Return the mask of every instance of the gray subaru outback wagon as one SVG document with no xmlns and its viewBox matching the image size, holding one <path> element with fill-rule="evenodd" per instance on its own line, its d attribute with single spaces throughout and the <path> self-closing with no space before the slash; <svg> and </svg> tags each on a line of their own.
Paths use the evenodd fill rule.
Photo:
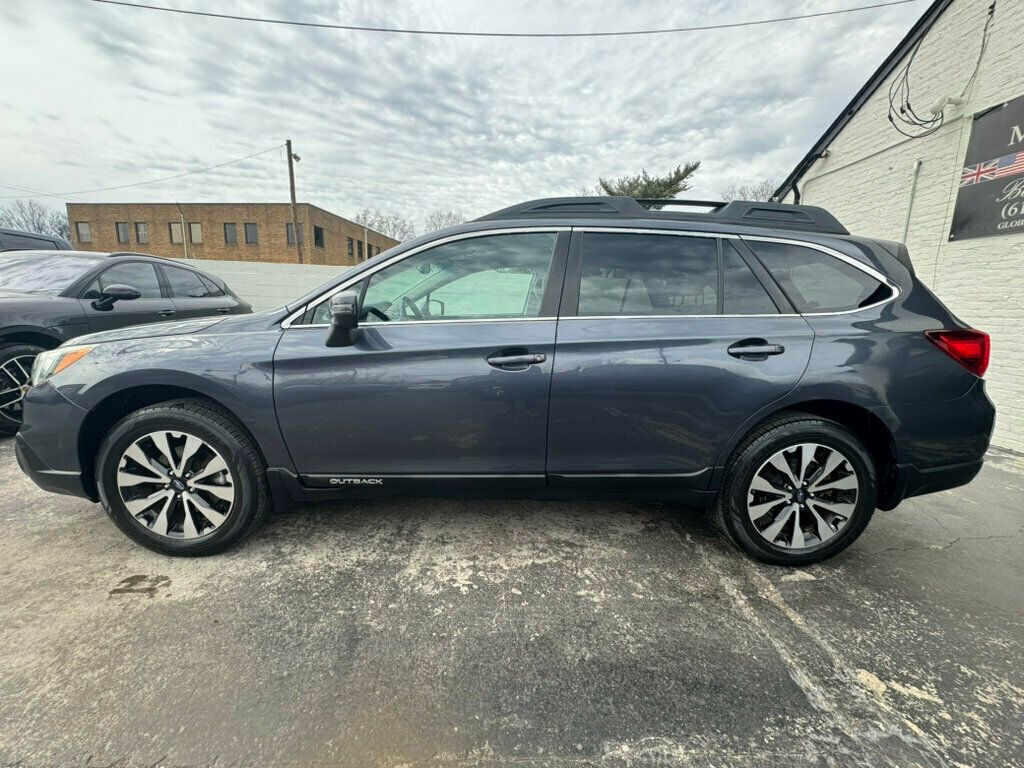
<svg viewBox="0 0 1024 768">
<path fill-rule="evenodd" d="M 878 508 L 889 511 L 907 497 L 967 484 L 980 470 L 995 417 L 982 380 L 989 358 L 989 337 L 956 318 L 918 278 L 903 244 L 852 235 L 822 208 L 755 202 L 702 204 L 609 197 L 548 199 L 524 203 L 398 246 L 341 274 L 336 280 L 284 307 L 260 314 L 154 325 L 87 335 L 37 357 L 16 447 L 21 466 L 42 488 L 100 501 L 121 531 L 148 548 L 171 555 L 203 555 L 223 550 L 257 528 L 271 510 L 299 501 L 388 495 L 662 499 L 711 508 L 721 529 L 750 555 L 767 562 L 797 566 L 830 557 L 853 543 Z"/>
</svg>

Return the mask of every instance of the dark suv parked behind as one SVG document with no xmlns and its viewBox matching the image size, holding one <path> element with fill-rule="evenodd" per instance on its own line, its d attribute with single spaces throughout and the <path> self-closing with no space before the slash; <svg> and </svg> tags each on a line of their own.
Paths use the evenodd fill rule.
<svg viewBox="0 0 1024 768">
<path fill-rule="evenodd" d="M 13 434 L 21 423 L 22 395 L 28 386 L 30 370 L 37 355 L 75 337 L 92 332 L 154 322 L 211 315 L 250 313 L 251 306 L 237 297 L 222 280 L 183 264 L 145 254 L 23 250 L 0 254 L 0 436 Z"/>
<path fill-rule="evenodd" d="M 711 213 L 652 211 L 671 202 L 618 198 L 568 198 L 522 204 L 399 246 L 345 273 L 337 280 L 282 309 L 253 316 L 96 334 L 38 357 L 16 448 L 22 466 L 43 488 L 99 500 L 126 535 L 160 553 L 194 555 L 220 551 L 256 527 L 272 509 L 296 501 L 386 494 L 649 498 L 712 506 L 723 530 L 752 556 L 774 563 L 802 564 L 832 556 L 856 540 L 877 507 L 890 510 L 906 497 L 966 484 L 980 469 L 995 416 L 981 378 L 988 361 L 988 337 L 955 318 L 917 278 L 904 245 L 851 235 L 823 209 L 765 203 L 713 204 Z"/>
</svg>

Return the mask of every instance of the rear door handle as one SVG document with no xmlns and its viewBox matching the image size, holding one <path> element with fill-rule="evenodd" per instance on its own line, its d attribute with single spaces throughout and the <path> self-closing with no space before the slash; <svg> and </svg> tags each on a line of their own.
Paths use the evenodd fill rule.
<svg viewBox="0 0 1024 768">
<path fill-rule="evenodd" d="M 530 354 L 504 355 L 493 355 L 487 358 L 487 362 L 494 367 L 523 367 L 544 362 L 546 359 L 546 355 L 542 353 L 532 353 Z"/>
<path fill-rule="evenodd" d="M 729 355 L 740 359 L 757 360 L 763 360 L 772 355 L 778 355 L 785 352 L 785 347 L 777 344 L 772 344 L 762 339 L 751 339 L 737 342 L 728 347 L 727 351 Z"/>
<path fill-rule="evenodd" d="M 158 314 L 164 317 L 168 317 L 172 316 L 176 314 L 176 310 L 172 309 L 166 309 L 164 310 L 160 310 Z"/>
</svg>

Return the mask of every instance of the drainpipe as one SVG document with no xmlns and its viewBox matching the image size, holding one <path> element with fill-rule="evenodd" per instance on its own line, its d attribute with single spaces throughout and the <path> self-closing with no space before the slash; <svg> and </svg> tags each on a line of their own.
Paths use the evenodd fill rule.
<svg viewBox="0 0 1024 768">
<path fill-rule="evenodd" d="M 901 241 L 905 244 L 908 236 L 912 212 L 920 171 L 922 164 L 921 158 L 915 160 L 911 188 L 908 203 L 904 227 Z"/>
<path fill-rule="evenodd" d="M 181 225 L 182 237 L 182 242 L 184 254 L 184 258 L 188 260 L 187 240 L 188 236 L 186 230 L 184 218 L 180 203 L 175 203 L 178 208 Z"/>
</svg>

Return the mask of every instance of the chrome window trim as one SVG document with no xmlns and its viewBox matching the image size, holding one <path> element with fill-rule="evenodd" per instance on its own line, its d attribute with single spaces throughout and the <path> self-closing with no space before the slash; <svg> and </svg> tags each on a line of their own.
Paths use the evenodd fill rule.
<svg viewBox="0 0 1024 768">
<path fill-rule="evenodd" d="M 866 311 L 886 304 L 898 298 L 903 292 L 900 286 L 881 272 L 862 262 L 825 245 L 803 240 L 781 237 L 668 229 L 608 226 L 596 225 L 581 227 L 563 226 L 507 228 L 460 233 L 427 243 L 393 257 L 320 295 L 289 315 L 281 324 L 282 329 L 329 328 L 330 324 L 292 324 L 313 306 L 384 268 L 430 248 L 464 239 L 504 234 L 571 231 L 586 232 L 612 232 L 716 238 L 779 243 L 817 250 L 860 270 L 891 289 L 892 296 L 867 306 L 846 310 L 823 312 L 760 314 L 735 315 L 731 314 L 669 315 L 598 315 L 525 318 L 498 318 L 396 321 L 365 324 L 366 327 L 381 326 L 491 322 L 522 322 L 554 320 L 603 320 L 759 318 L 788 317 L 821 317 L 846 315 Z"/>
<path fill-rule="evenodd" d="M 567 232 L 572 230 L 571 225 L 559 226 L 506 228 L 459 233 L 435 240 L 396 255 L 370 269 L 366 270 L 317 296 L 286 317 L 281 324 L 282 329 L 301 328 L 329 328 L 331 324 L 318 324 L 292 325 L 296 320 L 302 317 L 309 309 L 358 282 L 393 264 L 429 249 L 460 240 L 497 235 L 524 233 Z M 367 323 L 366 326 L 408 324 L 500 321 L 501 322 L 548 319 L 550 318 L 514 318 L 508 319 L 454 320 L 419 321 L 393 321 L 386 323 Z"/>
</svg>

